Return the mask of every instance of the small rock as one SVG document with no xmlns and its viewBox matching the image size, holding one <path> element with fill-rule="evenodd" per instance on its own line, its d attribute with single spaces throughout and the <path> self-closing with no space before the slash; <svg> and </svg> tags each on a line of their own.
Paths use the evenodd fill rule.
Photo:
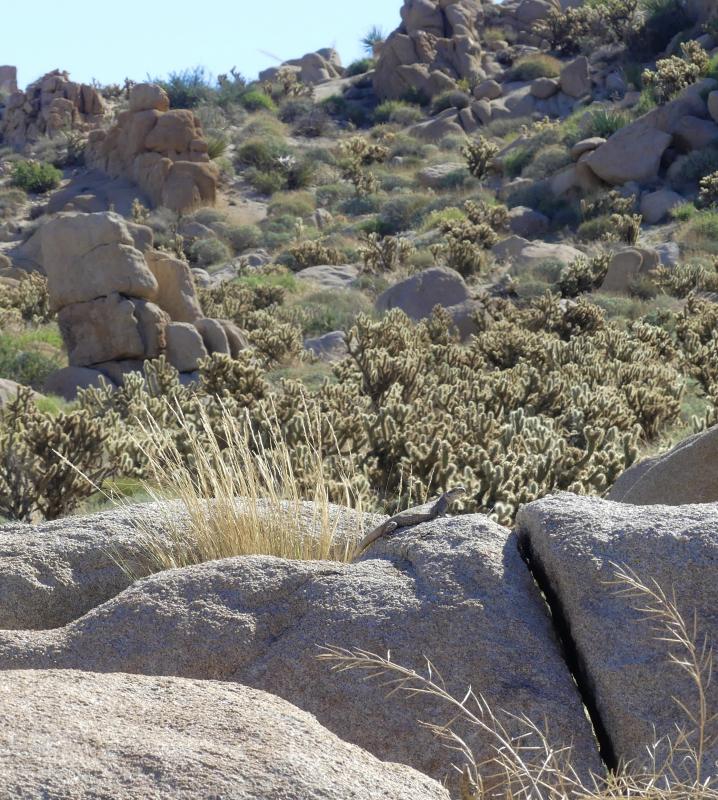
<svg viewBox="0 0 718 800">
<path fill-rule="evenodd" d="M 112 384 L 110 380 L 98 370 L 71 366 L 63 368 L 52 373 L 47 378 L 43 386 L 44 393 L 59 396 L 68 401 L 75 401 L 79 390 L 94 387 L 99 387 L 102 381 Z"/>
<path fill-rule="evenodd" d="M 433 165 L 420 170 L 416 176 L 419 183 L 426 188 L 439 189 L 446 188 L 447 181 L 453 175 L 460 174 L 467 175 L 466 163 L 451 162 L 449 163 Z"/>
<path fill-rule="evenodd" d="M 487 100 L 493 100 L 502 96 L 503 92 L 501 85 L 496 81 L 492 79 L 484 81 L 477 86 L 475 88 L 473 93 L 476 100 L 486 99 Z"/>
<path fill-rule="evenodd" d="M 349 288 L 354 285 L 359 276 L 359 271 L 356 265 L 342 265 L 338 266 L 330 265 L 318 265 L 301 270 L 296 273 L 296 277 L 301 280 L 313 282 L 323 289 L 338 289 Z"/>
<path fill-rule="evenodd" d="M 570 97 L 575 98 L 580 98 L 590 93 L 592 88 L 589 72 L 589 60 L 584 56 L 580 56 L 568 64 L 561 70 L 560 81 L 561 90 Z"/>
<path fill-rule="evenodd" d="M 530 208 L 522 206 L 518 206 L 511 209 L 509 213 L 509 223 L 511 232 L 521 237 L 532 238 L 540 236 L 547 231 L 549 224 L 549 219 L 543 214 Z"/>
<path fill-rule="evenodd" d="M 571 157 L 575 162 L 584 154 L 594 150 L 606 142 L 606 139 L 602 137 L 591 137 L 580 141 L 573 145 L 570 152 Z"/>
<path fill-rule="evenodd" d="M 539 99 L 545 100 L 553 96 L 559 91 L 560 85 L 559 81 L 556 79 L 545 77 L 540 77 L 532 81 L 530 90 L 532 95 Z"/>
<path fill-rule="evenodd" d="M 469 299 L 469 292 L 463 277 L 456 271 L 447 267 L 433 267 L 399 282 L 382 293 L 377 299 L 375 304 L 377 311 L 384 312 L 397 307 L 415 321 L 429 317 L 436 304 L 446 308 L 460 304 Z"/>
<path fill-rule="evenodd" d="M 348 353 L 346 341 L 346 334 L 342 331 L 332 331 L 321 336 L 307 339 L 304 342 L 305 349 L 310 351 L 322 361 L 332 363 L 343 359 Z"/>
<path fill-rule="evenodd" d="M 172 322 L 166 326 L 166 353 L 167 361 L 180 372 L 191 372 L 197 369 L 199 360 L 208 356 L 201 334 L 194 325 L 187 323 Z"/>
<path fill-rule="evenodd" d="M 668 189 L 662 189 L 657 191 L 648 193 L 641 198 L 640 209 L 641 214 L 645 223 L 650 225 L 657 224 L 665 220 L 668 215 L 670 210 L 686 202 L 685 198 L 681 195 Z"/>
</svg>

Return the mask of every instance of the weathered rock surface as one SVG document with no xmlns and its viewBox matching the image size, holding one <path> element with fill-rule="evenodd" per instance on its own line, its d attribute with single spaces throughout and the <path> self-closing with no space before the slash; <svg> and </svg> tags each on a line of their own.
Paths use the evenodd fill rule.
<svg viewBox="0 0 718 800">
<path fill-rule="evenodd" d="M 668 451 L 638 463 L 622 474 L 609 492 L 609 500 L 637 505 L 680 505 L 718 502 L 718 428 L 714 427 L 689 437 Z"/>
<path fill-rule="evenodd" d="M 475 84 L 487 77 L 482 67 L 478 30 L 484 18 L 482 4 L 476 0 L 450 0 L 437 4 L 429 0 L 406 0 L 401 10 L 402 25 L 390 35 L 382 47 L 373 78 L 375 92 L 382 99 L 399 99 L 411 90 L 423 92 L 429 96 L 456 87 L 457 80 L 464 78 Z"/>
<path fill-rule="evenodd" d="M 491 249 L 498 261 L 507 261 L 516 268 L 521 269 L 529 268 L 550 260 L 558 261 L 565 265 L 569 265 L 576 259 L 584 255 L 581 251 L 569 245 L 527 240 L 517 235 L 514 235 L 498 243 Z"/>
<path fill-rule="evenodd" d="M 68 211 L 47 222 L 41 228 L 42 261 L 48 280 L 48 286 L 53 307 L 59 310 L 69 305 L 94 300 L 115 292 L 134 297 L 152 300 L 157 296 L 158 285 L 141 252 L 137 249 L 125 221 L 119 215 L 112 213 L 86 214 Z"/>
<path fill-rule="evenodd" d="M 309 714 L 270 694 L 235 684 L 127 675 L 103 675 L 71 671 L 13 671 L 0 674 L 0 770 L 3 776 L 1 798 L 41 797 L 52 800 L 71 797 L 156 798 L 226 798 L 230 800 L 255 800 L 259 798 L 301 798 L 305 800 L 377 800 L 410 796 L 414 800 L 449 800 L 448 792 L 433 780 L 405 766 L 383 762 L 331 734 Z"/>
<path fill-rule="evenodd" d="M 426 654 L 445 677 L 449 691 L 462 695 L 471 684 L 493 707 L 547 721 L 553 743 L 574 743 L 578 768 L 599 768 L 592 736 L 574 685 L 562 661 L 544 605 L 519 554 L 512 534 L 478 514 L 426 523 L 380 541 L 356 563 L 288 561 L 258 556 L 217 561 L 146 578 L 74 622 L 53 631 L 0 631 L 0 669 L 76 669 L 231 680 L 272 692 L 311 713 L 337 735 L 387 759 L 407 763 L 434 777 L 446 774 L 447 754 L 430 734 L 416 725 L 416 719 L 445 722 L 453 713 L 426 697 L 405 698 L 400 705 L 386 702 L 385 688 L 349 673 L 329 674 L 327 664 L 317 660 L 320 645 L 357 647 L 383 654 L 390 650 L 395 661 L 421 670 Z M 492 745 L 475 730 L 466 732 L 480 757 L 488 755 Z"/>
<path fill-rule="evenodd" d="M 616 563 L 633 569 L 643 581 L 655 581 L 670 596 L 674 589 L 678 605 L 690 625 L 696 611 L 699 637 L 706 633 L 711 644 L 718 638 L 718 586 L 716 562 L 718 558 L 718 505 L 696 505 L 639 507 L 565 493 L 539 500 L 523 507 L 517 518 L 519 533 L 531 550 L 533 559 L 555 598 L 554 612 L 560 608 L 562 621 L 576 649 L 583 677 L 616 758 L 640 762 L 647 760 L 647 748 L 659 737 L 675 734 L 675 725 L 687 725 L 687 719 L 672 698 L 677 698 L 695 710 L 695 687 L 682 670 L 668 662 L 670 646 L 657 640 L 656 627 L 632 607 L 631 601 L 618 595 L 613 581 Z M 709 743 L 704 766 L 715 763 L 718 749 Z M 708 708 L 716 708 L 718 686 L 708 689 Z M 674 649 L 675 654 L 685 658 L 685 653 Z"/>
<path fill-rule="evenodd" d="M 359 271 L 357 266 L 353 265 L 320 265 L 306 268 L 296 273 L 296 277 L 301 280 L 309 281 L 316 284 L 323 289 L 335 289 L 350 288 L 357 280 L 359 276 Z"/>
<path fill-rule="evenodd" d="M 57 628 L 74 620 L 118 594 L 133 583 L 130 574 L 146 574 L 146 541 L 143 537 L 148 528 L 156 532 L 159 543 L 172 547 L 173 532 L 189 524 L 187 514 L 179 503 L 156 504 L 150 503 L 123 507 L 89 516 L 75 517 L 35 525 L 15 523 L 0 527 L 0 629 L 36 629 Z M 362 515 L 341 507 L 329 505 L 330 523 L 338 540 L 352 542 L 361 536 L 361 527 L 370 528 L 379 523 L 382 518 L 371 514 Z M 318 531 L 317 511 L 313 503 L 302 503 L 299 508 L 291 507 L 290 513 L 299 513 L 307 531 Z"/>
<path fill-rule="evenodd" d="M 6 144 L 19 149 L 45 135 L 52 138 L 65 131 L 78 129 L 83 130 L 99 122 L 106 111 L 104 102 L 99 92 L 92 86 L 71 81 L 67 72 L 56 70 L 47 74 L 28 86 L 24 92 L 17 90 L 17 85 L 8 99 L 6 109 L 0 120 L 0 137 Z M 16 77 L 9 82 L 16 82 Z"/>
<path fill-rule="evenodd" d="M 584 56 L 580 56 L 568 64 L 561 70 L 560 81 L 560 89 L 571 98 L 579 98 L 591 92 L 591 82 L 589 74 L 589 60 Z"/>
<path fill-rule="evenodd" d="M 304 344 L 305 349 L 311 351 L 319 360 L 327 362 L 333 362 L 340 361 L 348 355 L 346 339 L 346 333 L 342 330 L 329 332 L 320 336 L 305 339 Z"/>
<path fill-rule="evenodd" d="M 640 212 L 643 217 L 644 222 L 648 224 L 657 224 L 665 220 L 671 210 L 676 207 L 686 202 L 685 198 L 681 195 L 668 189 L 662 189 L 645 194 L 641 199 L 640 208 Z"/>
<path fill-rule="evenodd" d="M 77 398 L 78 391 L 92 387 L 100 387 L 103 376 L 107 382 L 107 376 L 98 370 L 75 366 L 68 366 L 52 372 L 46 379 L 43 385 L 43 391 L 47 394 L 56 395 L 70 402 Z"/>
<path fill-rule="evenodd" d="M 447 267 L 433 267 L 399 282 L 388 289 L 377 298 L 376 306 L 379 311 L 387 311 L 393 308 L 399 308 L 411 318 L 417 320 L 428 317 L 436 304 L 448 307 L 458 304 L 469 298 L 469 290 L 462 276 L 454 270 Z"/>
<path fill-rule="evenodd" d="M 99 169 L 114 178 L 128 178 L 137 184 L 155 206 L 163 205 L 177 212 L 186 212 L 198 206 L 215 204 L 218 174 L 208 155 L 206 141 L 198 118 L 189 110 L 169 110 L 169 100 L 161 88 L 151 84 L 138 84 L 133 87 L 130 94 L 130 109 L 119 114 L 117 124 L 108 131 L 93 131 L 88 142 L 86 161 L 91 168 Z"/>
<path fill-rule="evenodd" d="M 605 142 L 587 156 L 585 162 L 598 177 L 610 184 L 622 184 L 629 181 L 645 182 L 657 177 L 662 155 L 672 142 L 671 135 L 648 124 L 642 118 L 632 124 L 620 129 Z"/>
</svg>

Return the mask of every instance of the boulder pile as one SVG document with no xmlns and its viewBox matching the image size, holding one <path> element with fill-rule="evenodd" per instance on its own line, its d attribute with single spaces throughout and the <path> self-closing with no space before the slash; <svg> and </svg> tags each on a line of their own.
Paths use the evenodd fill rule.
<svg viewBox="0 0 718 800">
<path fill-rule="evenodd" d="M 4 65 L 0 67 L 0 94 L 9 95 L 13 94 L 18 91 L 17 78 L 17 68 L 14 66 Z"/>
<path fill-rule="evenodd" d="M 152 231 L 147 227 L 130 223 L 113 212 L 89 214 L 69 212 L 59 214 L 41 228 L 42 262 L 47 275 L 51 304 L 58 312 L 58 321 L 67 348 L 70 367 L 50 377 L 48 390 L 72 397 L 77 387 L 95 384 L 101 374 L 118 384 L 126 372 L 141 370 L 143 360 L 164 356 L 182 373 L 192 373 L 201 358 L 213 353 L 226 353 L 235 356 L 244 345 L 243 336 L 232 323 L 204 318 L 197 299 L 191 271 L 187 263 L 153 247 Z"/>
<path fill-rule="evenodd" d="M 131 88 L 129 110 L 120 114 L 116 123 L 109 131 L 95 130 L 90 134 L 86 155 L 87 166 L 98 169 L 114 178 L 127 178 L 139 186 L 154 206 L 164 206 L 178 212 L 185 212 L 199 206 L 214 205 L 216 198 L 218 173 L 208 154 L 208 147 L 199 120 L 193 112 L 188 110 L 170 110 L 169 98 L 162 88 L 153 84 L 137 84 Z"/>
<path fill-rule="evenodd" d="M 301 83 L 308 85 L 316 85 L 344 77 L 344 71 L 339 53 L 334 48 L 324 48 L 315 52 L 309 53 L 297 59 L 291 59 L 276 67 L 271 67 L 259 73 L 259 80 L 262 82 L 275 80 L 281 71 L 293 72 Z"/>
<path fill-rule="evenodd" d="M 56 70 L 47 74 L 28 86 L 24 92 L 15 90 L 8 99 L 4 114 L 0 120 L 0 139 L 7 145 L 20 149 L 43 136 L 53 137 L 63 132 L 88 128 L 100 122 L 106 110 L 102 95 L 92 86 L 71 81 L 67 72 Z M 12 88 L 16 80 L 13 68 L 1 68 L 10 72 L 0 73 L 0 92 L 4 84 Z"/>
</svg>

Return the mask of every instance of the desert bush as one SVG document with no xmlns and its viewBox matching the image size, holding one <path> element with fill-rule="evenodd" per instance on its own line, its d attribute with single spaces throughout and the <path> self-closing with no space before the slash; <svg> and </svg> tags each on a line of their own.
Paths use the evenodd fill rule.
<svg viewBox="0 0 718 800">
<path fill-rule="evenodd" d="M 522 170 L 521 175 L 536 180 L 541 180 L 551 176 L 572 162 L 569 150 L 564 146 L 557 144 L 544 147 L 535 152 L 532 157 L 529 164 Z"/>
<path fill-rule="evenodd" d="M 30 390 L 23 387 L 13 399 L 0 409 L 0 516 L 29 523 L 38 519 L 56 519 L 69 513 L 115 472 L 116 466 L 107 463 L 105 445 L 110 435 L 110 426 L 82 411 L 52 415 L 40 411 L 35 404 Z"/>
<path fill-rule="evenodd" d="M 201 104 L 210 101 L 213 96 L 213 87 L 209 76 L 203 67 L 198 66 L 180 71 L 170 73 L 166 79 L 154 78 L 151 82 L 160 85 L 166 92 L 170 100 L 171 109 L 192 109 Z"/>
<path fill-rule="evenodd" d="M 226 231 L 225 238 L 236 254 L 258 247 L 262 239 L 262 232 L 259 226 L 248 224 L 229 226 Z"/>
<path fill-rule="evenodd" d="M 480 135 L 478 139 L 468 142 L 461 151 L 466 161 L 468 169 L 471 175 L 481 181 L 488 173 L 492 166 L 494 158 L 498 154 L 499 150 L 497 145 Z"/>
<path fill-rule="evenodd" d="M 229 139 L 223 134 L 219 133 L 219 134 L 210 135 L 207 137 L 208 155 L 211 160 L 215 160 L 224 156 L 228 149 L 229 145 Z"/>
<path fill-rule="evenodd" d="M 16 337 L 4 330 L 0 340 L 0 378 L 8 379 L 41 392 L 48 376 L 62 366 L 57 359 L 37 350 L 25 348 L 17 341 Z M 0 322 L 3 318 L 4 310 L 0 307 Z M 15 322 L 20 320 L 19 314 L 15 316 Z M 3 328 L 9 327 L 3 322 Z"/>
<path fill-rule="evenodd" d="M 263 92 L 256 89 L 249 89 L 239 96 L 239 102 L 244 109 L 250 112 L 265 111 L 273 113 L 277 111 L 277 106 L 271 97 Z"/>
<path fill-rule="evenodd" d="M 553 78 L 558 77 L 561 71 L 562 65 L 561 61 L 547 54 L 540 53 L 523 56 L 516 61 L 508 72 L 507 79 L 513 81 L 530 81 L 538 78 L 545 77 Z"/>
<path fill-rule="evenodd" d="M 323 107 L 313 107 L 294 121 L 293 132 L 296 136 L 300 136 L 308 138 L 315 138 L 326 136 L 331 132 L 333 125 L 331 117 Z"/>
<path fill-rule="evenodd" d="M 25 192 L 19 188 L 0 188 L 0 219 L 6 219 L 15 216 L 26 203 L 27 199 Z"/>
<path fill-rule="evenodd" d="M 383 235 L 393 235 L 419 227 L 432 200 L 432 196 L 425 193 L 411 193 L 391 198 L 383 204 L 379 213 L 378 222 L 379 232 Z"/>
<path fill-rule="evenodd" d="M 308 97 L 289 97 L 280 106 L 278 114 L 280 121 L 287 123 L 293 123 L 314 109 L 314 102 L 312 98 Z"/>
<path fill-rule="evenodd" d="M 530 164 L 533 157 L 533 152 L 531 148 L 522 146 L 517 146 L 510 150 L 501 160 L 501 167 L 505 175 L 511 178 L 519 177 L 525 168 Z"/>
<path fill-rule="evenodd" d="M 627 215 L 632 213 L 636 204 L 636 199 L 635 195 L 623 196 L 618 191 L 612 190 L 607 192 L 582 199 L 580 205 L 581 213 L 584 220 L 588 220 L 609 215 Z"/>
<path fill-rule="evenodd" d="M 467 108 L 471 102 L 471 97 L 464 91 L 454 89 L 450 89 L 439 94 L 434 97 L 431 104 L 430 113 L 434 115 L 451 108 L 462 109 Z"/>
<path fill-rule="evenodd" d="M 270 136 L 262 137 L 251 137 L 238 145 L 236 153 L 236 159 L 238 166 L 251 167 L 264 171 L 269 171 L 276 168 L 280 159 L 291 155 L 291 151 L 287 144 L 279 138 Z"/>
<path fill-rule="evenodd" d="M 703 251 L 714 254 L 718 254 L 718 211 L 708 209 L 697 213 L 679 229 L 676 238 L 686 250 Z"/>
<path fill-rule="evenodd" d="M 192 262 L 202 268 L 226 262 L 230 260 L 231 254 L 226 244 L 219 239 L 215 238 L 207 238 L 194 241 L 189 249 L 189 257 Z"/>
<path fill-rule="evenodd" d="M 424 115 L 419 107 L 399 100 L 388 100 L 380 104 L 374 111 L 374 121 L 379 124 L 386 123 L 395 123 L 404 126 L 414 124 L 422 120 Z"/>
<path fill-rule="evenodd" d="M 659 103 L 665 103 L 685 88 L 694 83 L 707 71 L 709 64 L 709 57 L 705 50 L 694 40 L 681 44 L 681 57 L 673 56 L 657 61 L 655 70 L 645 70 L 642 75 L 644 85 L 651 88 L 655 100 Z"/>
<path fill-rule="evenodd" d="M 62 174 L 59 169 L 47 163 L 28 160 L 18 162 L 13 165 L 10 181 L 11 185 L 32 193 L 44 193 L 57 187 L 62 179 Z"/>
<path fill-rule="evenodd" d="M 596 137 L 610 138 L 616 132 L 627 125 L 631 120 L 630 116 L 625 112 L 618 111 L 611 109 L 601 108 L 588 113 L 588 117 L 584 124 L 582 133 L 585 138 Z"/>
<path fill-rule="evenodd" d="M 375 64 L 375 60 L 372 58 L 364 58 L 353 61 L 346 69 L 346 75 L 349 77 L 365 74 L 374 68 Z"/>
<path fill-rule="evenodd" d="M 673 186 L 678 189 L 694 189 L 703 177 L 714 172 L 718 171 L 718 147 L 707 147 L 702 149 L 694 151 L 679 158 L 670 172 Z"/>
<path fill-rule="evenodd" d="M 288 192 L 284 193 L 280 193 L 274 196 L 268 207 L 268 213 L 272 215 L 286 215 L 305 218 L 311 216 L 314 212 L 316 208 L 315 200 L 312 194 L 308 192 Z"/>
</svg>

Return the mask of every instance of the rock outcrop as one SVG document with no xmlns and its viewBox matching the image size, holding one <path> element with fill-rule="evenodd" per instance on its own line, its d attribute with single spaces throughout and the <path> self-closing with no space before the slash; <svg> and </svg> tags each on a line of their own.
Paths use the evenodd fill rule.
<svg viewBox="0 0 718 800">
<path fill-rule="evenodd" d="M 620 476 L 607 496 L 614 501 L 638 505 L 676 505 L 718 502 L 718 428 L 714 427 L 684 440 L 667 452 L 637 463 Z"/>
<path fill-rule="evenodd" d="M 402 24 L 382 46 L 374 78 L 374 89 L 381 99 L 398 99 L 413 91 L 430 97 L 447 89 L 456 88 L 456 81 L 464 78 L 475 84 L 486 77 L 481 65 L 481 49 L 476 28 L 483 19 L 483 8 L 480 0 L 453 0 L 437 3 L 432 0 L 406 0 L 401 10 Z"/>
<path fill-rule="evenodd" d="M 152 798 L 187 800 L 203 797 L 255 800 L 259 798 L 300 798 L 304 800 L 378 800 L 407 797 L 417 800 L 449 800 L 449 793 L 435 781 L 403 765 L 385 763 L 325 730 L 312 716 L 275 696 L 236 684 L 128 675 L 103 675 L 71 671 L 19 671 L 0 674 L 0 771 L 2 775 L 1 799 L 37 797 L 58 800 L 70 797 Z"/>
<path fill-rule="evenodd" d="M 18 92 L 17 77 L 17 68 L 14 66 L 4 65 L 0 67 L 0 94 L 8 96 Z"/>
<path fill-rule="evenodd" d="M 215 204 L 218 173 L 208 154 L 208 147 L 199 121 L 191 110 L 170 110 L 168 97 L 161 87 L 151 84 L 137 84 L 130 91 L 130 109 L 120 114 L 116 123 L 109 131 L 97 130 L 91 133 L 87 147 L 86 160 L 89 166 L 100 170 L 115 178 L 124 177 L 136 183 L 155 206 L 165 206 L 177 212 L 186 212 L 196 207 Z"/>
<path fill-rule="evenodd" d="M 324 48 L 314 52 L 306 54 L 300 58 L 291 59 L 283 63 L 278 67 L 271 67 L 259 73 L 259 80 L 263 82 L 275 80 L 281 71 L 293 72 L 301 83 L 308 85 L 316 85 L 344 77 L 344 71 L 339 54 L 334 48 Z"/>
<path fill-rule="evenodd" d="M 711 644 L 718 640 L 718 568 L 718 505 L 699 505 L 638 507 L 563 493 L 525 505 L 516 519 L 519 531 L 553 607 L 553 612 L 575 655 L 579 677 L 603 734 L 605 749 L 616 759 L 646 763 L 649 748 L 661 737 L 675 736 L 677 726 L 692 727 L 674 698 L 696 710 L 695 686 L 684 670 L 669 663 L 669 652 L 683 658 L 687 654 L 659 639 L 660 624 L 647 620 L 645 613 L 635 609 L 647 605 L 646 597 L 633 601 L 619 594 L 614 581 L 616 565 L 632 568 L 643 581 L 654 581 L 670 596 L 674 590 L 678 607 L 691 627 L 696 612 L 699 648 L 705 634 Z M 718 753 L 715 740 L 708 740 L 704 766 L 713 767 Z M 718 702 L 718 686 L 708 686 L 707 707 L 713 710 Z M 680 771 L 682 765 L 676 761 L 673 766 Z M 663 755 L 659 746 L 658 763 Z"/>
<path fill-rule="evenodd" d="M 25 91 L 14 91 L 7 100 L 6 110 L 0 121 L 0 138 L 5 144 L 19 149 L 43 136 L 53 137 L 63 132 L 91 127 L 101 120 L 105 112 L 104 100 L 98 91 L 92 86 L 71 81 L 67 72 L 55 70 L 29 85 Z"/>
<path fill-rule="evenodd" d="M 111 511 L 37 524 L 13 523 L 0 527 L 0 629 L 31 630 L 58 628 L 79 618 L 129 587 L 133 581 L 131 575 L 145 575 L 147 571 L 147 530 L 153 530 L 153 540 L 171 552 L 177 540 L 176 531 L 190 525 L 189 516 L 180 503 L 149 504 L 122 506 Z M 329 504 L 327 511 L 335 540 L 351 544 L 382 520 L 378 515 L 360 513 Z M 317 535 L 320 528 L 317 508 L 309 501 L 296 506 L 288 504 L 287 513 L 300 515 L 304 530 Z M 261 516 L 264 512 L 261 506 L 251 512 Z M 267 515 L 276 514 L 276 508 L 267 507 Z"/>
<path fill-rule="evenodd" d="M 407 764 L 438 778 L 447 774 L 447 753 L 439 742 L 415 720 L 446 723 L 454 711 L 426 697 L 403 697 L 401 703 L 387 703 L 385 687 L 351 673 L 330 674 L 328 665 L 316 658 L 322 645 L 364 649 L 384 655 L 389 650 L 397 663 L 422 670 L 427 655 L 445 678 L 448 690 L 462 697 L 469 685 L 494 708 L 546 721 L 551 741 L 558 746 L 573 743 L 577 768 L 600 770 L 594 740 L 574 685 L 566 669 L 541 598 L 509 532 L 480 515 L 435 520 L 379 541 L 356 563 L 294 561 L 258 556 L 229 559 L 161 573 L 140 581 L 74 622 L 50 631 L 0 631 L 0 669 L 76 669 L 234 681 L 273 693 L 315 715 L 330 731 L 382 758 Z M 492 753 L 494 740 L 477 730 L 462 730 L 480 760 Z"/>
<path fill-rule="evenodd" d="M 181 372 L 191 372 L 196 369 L 198 360 L 213 352 L 224 352 L 235 357 L 244 337 L 228 320 L 216 324 L 227 333 L 222 341 L 215 334 L 215 326 L 204 320 L 196 296 L 191 270 L 186 262 L 152 248 L 152 230 L 129 222 L 113 212 L 90 214 L 65 212 L 48 221 L 41 229 L 42 263 L 47 275 L 51 304 L 58 312 L 58 322 L 67 347 L 70 367 L 89 367 L 103 372 L 110 378 L 117 376 L 113 364 L 128 360 L 138 362 L 165 354 L 171 364 Z M 178 326 L 185 326 L 193 332 L 195 342 L 192 348 L 184 347 L 187 337 L 178 336 Z"/>
</svg>

